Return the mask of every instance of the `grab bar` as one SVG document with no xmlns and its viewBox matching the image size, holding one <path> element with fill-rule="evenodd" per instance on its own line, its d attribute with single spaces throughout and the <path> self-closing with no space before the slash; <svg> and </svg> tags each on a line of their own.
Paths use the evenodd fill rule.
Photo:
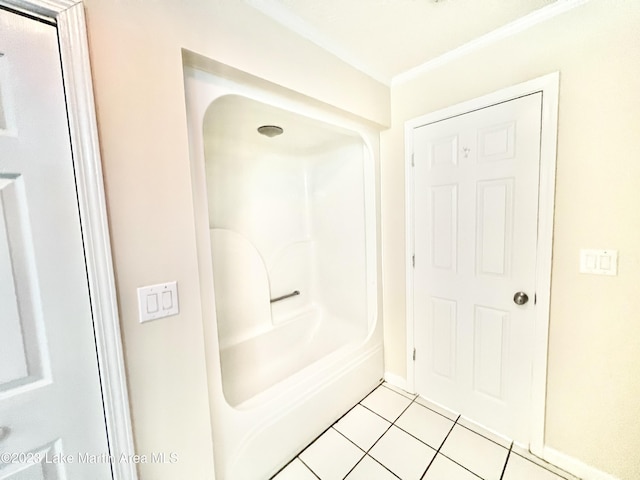
<svg viewBox="0 0 640 480">
<path fill-rule="evenodd" d="M 278 302 L 279 301 L 295 296 L 300 295 L 300 292 L 297 290 L 293 292 L 282 296 L 281 296 L 271 299 L 270 298 L 270 303 Z"/>
</svg>

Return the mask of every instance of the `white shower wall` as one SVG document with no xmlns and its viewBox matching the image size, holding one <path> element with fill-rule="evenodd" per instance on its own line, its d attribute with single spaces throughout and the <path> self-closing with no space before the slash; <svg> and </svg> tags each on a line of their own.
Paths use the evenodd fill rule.
<svg viewBox="0 0 640 480">
<path fill-rule="evenodd" d="M 319 303 L 325 306 L 327 315 L 342 319 L 344 323 L 355 329 L 357 336 L 363 338 L 368 329 L 366 314 L 367 291 L 366 276 L 367 270 L 365 250 L 366 241 L 365 230 L 365 198 L 362 161 L 366 152 L 361 142 L 353 142 L 316 155 L 316 161 L 310 176 L 310 210 L 309 217 L 312 221 L 312 227 L 316 259 L 314 277 L 316 297 Z"/>
<path fill-rule="evenodd" d="M 343 328 L 352 330 L 362 340 L 367 332 L 367 291 L 363 165 L 365 150 L 361 139 L 337 132 L 329 137 L 333 144 L 314 144 L 308 148 L 290 151 L 289 143 L 281 137 L 263 138 L 254 132 L 255 138 L 240 142 L 234 134 L 218 135 L 207 142 L 205 133 L 205 149 L 210 228 L 215 231 L 212 248 L 220 344 L 226 347 L 267 332 L 273 327 L 312 312 L 326 320 L 339 319 Z M 297 291 L 299 295 L 271 304 L 267 312 L 267 297 L 274 298 Z"/>
</svg>

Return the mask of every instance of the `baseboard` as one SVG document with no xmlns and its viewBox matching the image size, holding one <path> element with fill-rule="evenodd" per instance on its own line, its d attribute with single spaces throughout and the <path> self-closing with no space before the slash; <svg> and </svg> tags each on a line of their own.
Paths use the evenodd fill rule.
<svg viewBox="0 0 640 480">
<path fill-rule="evenodd" d="M 601 471 L 575 458 L 547 446 L 543 447 L 543 459 L 548 462 L 572 474 L 585 480 L 620 480 L 619 478 L 607 473 Z"/>
<path fill-rule="evenodd" d="M 395 374 L 388 372 L 384 372 L 384 380 L 390 384 L 403 390 L 409 392 L 408 386 L 407 382 L 405 378 Z M 415 393 L 414 391 L 409 393 Z"/>
</svg>

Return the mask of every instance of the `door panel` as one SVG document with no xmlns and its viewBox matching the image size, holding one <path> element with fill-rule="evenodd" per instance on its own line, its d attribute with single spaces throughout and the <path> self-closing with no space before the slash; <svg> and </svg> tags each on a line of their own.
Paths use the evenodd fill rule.
<svg viewBox="0 0 640 480">
<path fill-rule="evenodd" d="M 430 188 L 430 231 L 431 235 L 430 242 L 431 246 L 430 253 L 431 264 L 433 268 L 436 268 L 455 272 L 457 260 L 457 185 L 439 185 Z"/>
<path fill-rule="evenodd" d="M 446 299 L 431 297 L 429 300 L 431 304 L 431 314 L 430 318 L 431 326 L 431 343 L 430 347 L 432 359 L 432 364 L 431 368 L 433 372 L 447 379 L 452 380 L 455 378 L 456 368 L 456 326 L 457 322 L 456 311 L 456 302 Z"/>
<path fill-rule="evenodd" d="M 492 397 L 497 400 L 503 400 L 504 380 L 503 369 L 507 362 L 507 349 L 509 317 L 509 312 L 475 305 L 474 314 L 474 376 L 473 387 L 475 391 Z"/>
<path fill-rule="evenodd" d="M 505 160 L 514 158 L 515 150 L 515 132 L 516 122 L 512 121 L 501 125 L 493 125 L 487 128 L 483 128 L 478 131 L 478 148 L 479 152 L 478 159 L 479 163 Z"/>
<path fill-rule="evenodd" d="M 35 267 L 33 263 L 33 240 L 29 226 L 29 219 L 23 176 L 0 174 L 0 330 L 3 334 L 0 338 L 0 393 L 8 391 L 16 387 L 44 379 L 48 360 L 43 348 L 41 307 L 38 302 L 39 296 Z"/>
<path fill-rule="evenodd" d="M 528 439 L 528 420 L 532 357 L 537 232 L 538 184 L 540 149 L 541 92 L 419 127 L 414 129 L 414 221 L 415 225 L 414 330 L 416 352 L 415 383 L 417 391 L 429 399 L 460 412 L 468 418 L 525 443 Z M 523 306 L 514 305 L 513 296 L 516 291 L 526 291 L 532 300 Z"/>
<path fill-rule="evenodd" d="M 81 461 L 80 455 L 109 455 L 108 447 L 78 206 L 56 30 L 53 26 L 0 9 L 0 217 L 0 426 L 6 434 L 0 436 L 0 452 L 16 454 L 9 463 L 0 463 L 0 479 L 111 479 L 111 468 L 108 462 L 91 464 Z"/>
<path fill-rule="evenodd" d="M 476 243 L 476 275 L 494 275 L 506 277 L 510 276 L 510 264 L 513 235 L 513 178 L 477 182 L 477 189 L 476 216 L 477 220 Z"/>
</svg>

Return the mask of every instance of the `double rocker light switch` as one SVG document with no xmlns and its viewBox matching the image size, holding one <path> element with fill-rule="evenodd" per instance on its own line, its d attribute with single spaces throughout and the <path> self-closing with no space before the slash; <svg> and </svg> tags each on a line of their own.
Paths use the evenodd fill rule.
<svg viewBox="0 0 640 480">
<path fill-rule="evenodd" d="M 618 250 L 600 250 L 582 249 L 580 252 L 580 273 L 615 276 L 617 273 L 617 264 Z"/>
<path fill-rule="evenodd" d="M 138 296 L 139 311 L 140 323 L 179 314 L 179 309 L 177 289 L 177 281 L 167 283 L 137 288 Z"/>
</svg>

